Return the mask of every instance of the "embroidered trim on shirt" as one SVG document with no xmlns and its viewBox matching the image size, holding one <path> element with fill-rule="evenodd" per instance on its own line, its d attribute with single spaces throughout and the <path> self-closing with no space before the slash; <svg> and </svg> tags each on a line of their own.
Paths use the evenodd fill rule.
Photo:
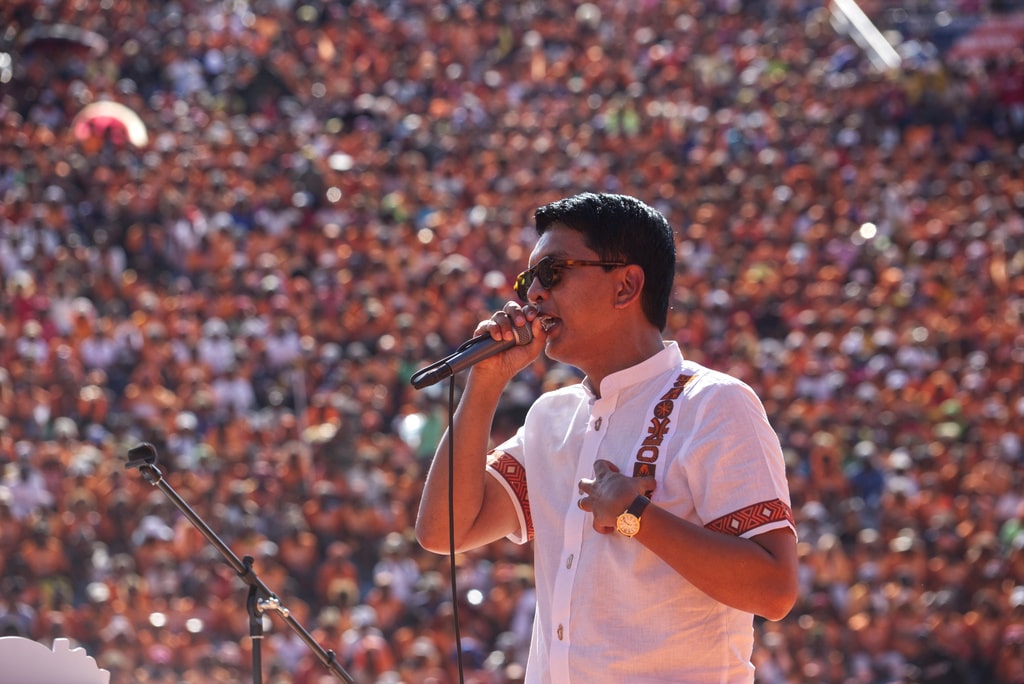
<svg viewBox="0 0 1024 684">
<path fill-rule="evenodd" d="M 740 536 L 763 525 L 774 522 L 786 521 L 795 528 L 795 523 L 791 507 L 778 499 L 755 504 L 721 517 L 705 525 L 707 529 L 733 535 Z"/>
<path fill-rule="evenodd" d="M 663 442 L 668 433 L 675 401 L 682 393 L 685 387 L 695 375 L 681 375 L 677 377 L 672 386 L 659 400 L 654 406 L 648 432 L 637 452 L 633 472 L 633 477 L 655 476 L 656 470 L 656 462 L 660 455 L 659 447 Z"/>
<path fill-rule="evenodd" d="M 533 539 L 534 530 L 528 494 L 526 474 L 525 469 L 515 458 L 504 452 L 492 451 L 488 463 L 506 482 L 513 492 L 522 510 L 526 524 L 526 539 Z"/>
</svg>

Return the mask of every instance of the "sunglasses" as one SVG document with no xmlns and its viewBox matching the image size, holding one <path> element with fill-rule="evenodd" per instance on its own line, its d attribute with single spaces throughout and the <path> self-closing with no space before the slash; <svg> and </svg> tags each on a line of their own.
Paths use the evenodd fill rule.
<svg viewBox="0 0 1024 684">
<path fill-rule="evenodd" d="M 563 259 L 548 256 L 541 259 L 537 264 L 521 273 L 516 277 L 514 289 L 517 295 L 523 302 L 528 302 L 528 290 L 536 278 L 545 290 L 550 290 L 559 282 L 562 270 L 579 266 L 598 266 L 608 268 L 626 266 L 626 262 L 616 261 L 606 261 Z"/>
</svg>

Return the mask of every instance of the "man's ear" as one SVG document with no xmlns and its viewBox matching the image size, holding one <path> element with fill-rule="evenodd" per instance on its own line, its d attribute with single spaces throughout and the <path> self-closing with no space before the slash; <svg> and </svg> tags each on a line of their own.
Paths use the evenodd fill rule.
<svg viewBox="0 0 1024 684">
<path fill-rule="evenodd" d="M 624 308 L 635 302 L 639 302 L 645 281 L 645 276 L 642 267 L 636 264 L 630 264 L 623 267 L 616 296 L 615 304 L 617 308 Z"/>
</svg>

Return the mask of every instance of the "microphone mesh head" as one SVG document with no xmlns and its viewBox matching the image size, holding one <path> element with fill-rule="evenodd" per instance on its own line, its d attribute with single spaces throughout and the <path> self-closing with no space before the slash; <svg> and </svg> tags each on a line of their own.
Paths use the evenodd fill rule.
<svg viewBox="0 0 1024 684">
<path fill-rule="evenodd" d="M 529 345 L 533 338 L 532 328 L 529 322 L 527 324 L 521 327 L 515 327 L 514 330 L 516 345 L 519 346 Z"/>
</svg>

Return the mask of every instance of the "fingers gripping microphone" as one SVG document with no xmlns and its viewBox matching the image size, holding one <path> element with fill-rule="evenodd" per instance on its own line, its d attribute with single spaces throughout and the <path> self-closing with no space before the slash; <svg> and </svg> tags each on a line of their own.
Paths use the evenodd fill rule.
<svg viewBox="0 0 1024 684">
<path fill-rule="evenodd" d="M 531 326 L 528 322 L 525 326 L 513 328 L 515 340 L 495 340 L 488 334 L 482 335 L 472 338 L 459 347 L 453 354 L 418 371 L 412 376 L 411 381 L 414 388 L 421 389 L 434 384 L 512 347 L 529 345 L 533 338 Z"/>
</svg>

